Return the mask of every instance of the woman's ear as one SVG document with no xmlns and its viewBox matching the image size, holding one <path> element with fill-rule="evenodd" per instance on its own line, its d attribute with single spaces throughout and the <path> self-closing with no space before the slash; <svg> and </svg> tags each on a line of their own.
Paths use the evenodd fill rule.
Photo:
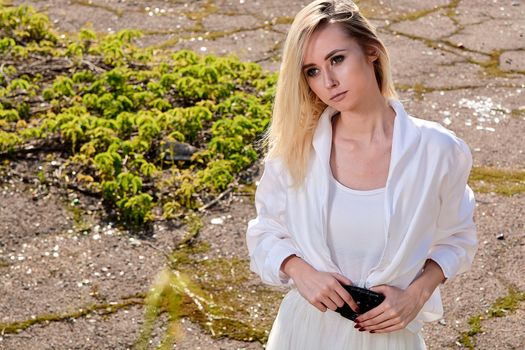
<svg viewBox="0 0 525 350">
<path fill-rule="evenodd" d="M 370 62 L 371 63 L 377 60 L 379 56 L 377 48 L 373 47 L 372 47 L 368 50 L 368 56 L 367 54 L 368 62 Z"/>
</svg>

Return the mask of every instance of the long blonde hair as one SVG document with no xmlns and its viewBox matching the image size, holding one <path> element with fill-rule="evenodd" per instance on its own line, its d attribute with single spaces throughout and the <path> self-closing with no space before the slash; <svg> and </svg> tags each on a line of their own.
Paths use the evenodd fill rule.
<svg viewBox="0 0 525 350">
<path fill-rule="evenodd" d="M 383 96 L 397 98 L 391 75 L 390 63 L 387 49 L 378 37 L 374 26 L 360 14 L 359 9 L 355 3 L 350 0 L 315 0 L 301 10 L 296 16 L 286 38 L 274 105 L 272 121 L 266 137 L 269 147 L 268 158 L 281 158 L 292 176 L 295 185 L 299 186 L 304 180 L 312 146 L 312 140 L 320 115 L 326 106 L 311 90 L 302 71 L 303 55 L 307 42 L 314 31 L 324 25 L 331 23 L 340 23 L 347 34 L 356 40 L 365 53 L 377 55 L 378 59 L 373 62 L 375 75 L 378 86 Z"/>
</svg>

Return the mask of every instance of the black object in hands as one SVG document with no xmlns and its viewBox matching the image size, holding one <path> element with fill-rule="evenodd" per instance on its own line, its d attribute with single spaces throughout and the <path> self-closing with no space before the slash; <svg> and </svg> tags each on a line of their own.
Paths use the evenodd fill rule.
<svg viewBox="0 0 525 350">
<path fill-rule="evenodd" d="M 359 308 L 359 313 L 354 312 L 346 302 L 342 307 L 337 308 L 335 311 L 339 313 L 344 317 L 353 321 L 361 314 L 366 312 L 374 308 L 383 302 L 385 298 L 383 294 L 378 293 L 365 288 L 349 285 L 342 285 L 349 293 L 357 304 Z"/>
</svg>

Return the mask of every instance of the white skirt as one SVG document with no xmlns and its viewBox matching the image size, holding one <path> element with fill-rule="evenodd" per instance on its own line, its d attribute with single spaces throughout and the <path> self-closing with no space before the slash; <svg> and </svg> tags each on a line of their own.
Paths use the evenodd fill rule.
<svg viewBox="0 0 525 350">
<path fill-rule="evenodd" d="M 284 298 L 281 304 L 276 318 L 273 324 L 265 350 L 317 350 L 321 349 L 336 350 L 376 350 L 418 350 L 427 349 L 421 332 L 413 333 L 407 329 L 386 333 L 377 333 L 361 332 L 354 327 L 355 323 L 330 310 L 321 312 L 300 295 L 296 288 L 293 288 Z"/>
</svg>

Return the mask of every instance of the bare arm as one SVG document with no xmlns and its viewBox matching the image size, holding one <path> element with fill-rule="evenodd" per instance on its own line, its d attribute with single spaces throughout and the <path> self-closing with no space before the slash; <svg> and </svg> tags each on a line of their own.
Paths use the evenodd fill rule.
<svg viewBox="0 0 525 350">
<path fill-rule="evenodd" d="M 423 272 L 413 281 L 407 289 L 407 291 L 413 293 L 414 296 L 421 297 L 424 304 L 430 297 L 439 284 L 444 283 L 446 279 L 442 269 L 435 261 L 431 259 L 427 259 L 423 268 Z"/>
</svg>

